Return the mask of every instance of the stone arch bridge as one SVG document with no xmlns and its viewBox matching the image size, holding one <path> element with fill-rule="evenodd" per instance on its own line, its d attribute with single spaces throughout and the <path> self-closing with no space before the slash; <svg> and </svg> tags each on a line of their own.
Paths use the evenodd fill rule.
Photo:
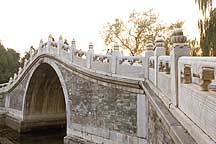
<svg viewBox="0 0 216 144">
<path fill-rule="evenodd" d="M 190 57 L 188 48 L 184 45 L 185 37 L 180 29 L 173 32 L 172 38 L 173 44 L 170 56 L 165 56 L 165 51 L 163 39 L 159 37 L 156 40 L 154 45 L 150 42 L 146 44 L 146 51 L 145 56 L 122 56 L 119 52 L 119 46 L 115 43 L 113 53 L 109 55 L 99 55 L 94 53 L 93 46 L 91 43 L 87 52 L 77 49 L 74 40 L 70 46 L 63 44 L 62 37 L 60 37 L 58 42 L 53 42 L 50 36 L 46 42 L 41 41 L 38 50 L 29 52 L 31 55 L 29 59 L 25 61 L 23 68 L 19 68 L 18 73 L 5 84 L 0 84 L 0 123 L 8 126 L 20 132 L 27 132 L 39 128 L 62 127 L 66 126 L 67 131 L 67 135 L 64 139 L 66 144 L 79 143 L 135 144 L 154 143 L 183 143 L 187 144 L 200 143 L 200 144 L 209 143 L 215 144 L 216 140 L 216 128 L 215 124 L 216 120 L 216 95 L 214 91 L 215 65 L 216 58 Z"/>
</svg>

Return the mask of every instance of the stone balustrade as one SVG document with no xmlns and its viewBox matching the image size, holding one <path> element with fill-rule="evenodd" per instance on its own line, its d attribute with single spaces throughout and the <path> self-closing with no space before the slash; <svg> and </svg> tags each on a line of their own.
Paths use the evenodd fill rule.
<svg viewBox="0 0 216 144">
<path fill-rule="evenodd" d="M 185 67 L 190 67 L 191 75 L 190 75 L 192 80 L 189 82 L 200 86 L 200 90 L 201 89 L 207 92 L 208 88 L 207 86 L 203 86 L 202 83 L 206 81 L 205 80 L 209 81 L 210 80 L 212 81 L 211 85 L 213 88 L 214 83 L 214 79 L 216 72 L 215 67 L 216 69 L 216 58 L 214 57 L 181 57 L 179 60 L 179 67 L 180 73 L 184 75 L 184 71 Z M 187 77 L 180 77 L 183 79 L 190 79 Z M 208 77 L 208 78 L 206 77 L 207 75 Z"/>
<path fill-rule="evenodd" d="M 178 91 L 179 99 L 179 109 L 182 111 L 200 127 L 206 133 L 213 139 L 216 140 L 216 137 L 215 132 L 216 126 L 214 125 L 216 117 L 216 104 L 216 96 L 215 89 L 216 85 L 215 81 L 216 67 L 216 57 L 188 57 L 184 56 L 179 59 L 178 64 L 179 72 L 178 70 L 179 75 L 178 80 L 179 78 L 179 87 Z"/>
<path fill-rule="evenodd" d="M 1 85 L 0 83 L 0 88 L 7 86 L 7 83 L 2 83 Z"/>
<path fill-rule="evenodd" d="M 134 77 L 143 77 L 144 73 L 143 72 L 143 65 L 144 57 L 140 56 L 121 56 L 119 52 L 118 48 L 114 50 L 113 54 L 109 55 L 107 55 L 95 54 L 93 50 L 93 45 L 91 42 L 89 46 L 89 51 L 84 51 L 81 49 L 77 49 L 76 46 L 75 40 L 72 41 L 71 45 L 64 44 L 62 40 L 62 36 L 60 36 L 58 41 L 57 42 L 53 41 L 52 36 L 50 35 L 47 42 L 43 42 L 43 40 L 40 40 L 39 47 L 38 49 L 34 51 L 30 51 L 30 58 L 24 60 L 24 66 L 19 68 L 18 73 L 14 74 L 13 78 L 10 79 L 8 83 L 4 85 L 4 90 L 2 91 L 6 91 L 13 87 L 16 82 L 21 78 L 23 74 L 26 70 L 37 57 L 44 54 L 53 56 L 67 63 L 72 63 L 76 65 L 77 66 L 84 67 L 98 71 L 104 72 L 111 73 L 111 68 L 113 63 L 116 63 L 115 68 L 116 66 L 116 69 L 114 73 L 117 74 Z M 118 59 L 113 59 L 116 55 Z M 126 65 L 127 62 L 129 67 L 127 67 Z M 113 61 L 115 60 L 116 62 Z M 1 88 L 0 91 L 2 90 Z"/>
<path fill-rule="evenodd" d="M 2 91 L 7 87 L 8 83 L 4 83 L 0 84 L 0 91 Z"/>
<path fill-rule="evenodd" d="M 109 63 L 110 58 L 111 60 L 111 55 L 105 55 L 97 54 L 93 54 L 93 61 L 95 61 L 105 63 Z"/>
<path fill-rule="evenodd" d="M 155 50 L 153 51 L 154 44 L 151 42 L 146 43 L 146 52 L 145 56 L 122 56 L 119 51 L 119 46 L 115 42 L 113 54 L 107 55 L 95 54 L 92 42 L 89 45 L 89 50 L 85 51 L 76 48 L 75 40 L 72 41 L 71 45 L 64 44 L 60 35 L 58 42 L 54 42 L 49 35 L 48 42 L 43 43 L 41 39 L 38 50 L 32 52 L 30 59 L 24 61 L 24 67 L 19 69 L 17 74 L 14 74 L 14 78 L 10 78 L 9 83 L 0 85 L 0 92 L 7 91 L 15 85 L 24 74 L 26 70 L 39 56 L 44 55 L 52 56 L 64 62 L 64 63 L 74 65 L 78 67 L 82 67 L 89 70 L 108 75 L 122 76 L 131 79 L 147 80 L 155 86 L 169 101 L 173 105 L 179 109 L 201 129 L 211 137 L 216 142 L 215 128 L 214 123 L 216 119 L 216 92 L 215 94 L 216 86 L 216 57 L 193 57 L 189 56 L 189 50 L 185 44 L 186 38 L 181 30 L 178 30 L 173 33 L 172 37 L 173 45 L 171 48 L 170 56 L 166 56 L 163 40 L 160 36 L 155 42 Z"/>
</svg>

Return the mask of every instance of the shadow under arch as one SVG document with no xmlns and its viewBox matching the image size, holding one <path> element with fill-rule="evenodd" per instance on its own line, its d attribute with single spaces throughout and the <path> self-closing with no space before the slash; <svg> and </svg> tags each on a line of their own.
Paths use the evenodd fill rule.
<svg viewBox="0 0 216 144">
<path fill-rule="evenodd" d="M 65 127 L 69 119 L 68 102 L 68 94 L 63 76 L 60 70 L 56 64 L 47 59 L 42 59 L 44 61 L 36 63 L 29 76 L 26 87 L 23 102 L 23 120 L 21 128 L 21 132 L 25 132 L 34 129 L 41 129 L 53 127 Z"/>
</svg>

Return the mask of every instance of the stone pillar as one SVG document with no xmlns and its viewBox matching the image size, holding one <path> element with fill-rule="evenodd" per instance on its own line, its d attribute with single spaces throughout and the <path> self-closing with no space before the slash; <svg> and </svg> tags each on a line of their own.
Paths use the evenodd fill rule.
<svg viewBox="0 0 216 144">
<path fill-rule="evenodd" d="M 71 61 L 72 63 L 74 58 L 75 54 L 74 56 L 76 48 L 76 42 L 74 38 L 71 43 L 71 47 L 70 54 Z"/>
<path fill-rule="evenodd" d="M 144 78 L 148 79 L 149 77 L 149 57 L 153 56 L 154 52 L 153 54 L 154 45 L 153 45 L 152 41 L 148 41 L 146 45 L 145 52 L 144 68 L 145 67 L 144 71 L 145 69 L 144 74 Z"/>
<path fill-rule="evenodd" d="M 43 40 L 41 39 L 39 44 L 38 53 L 39 55 L 41 53 L 43 45 Z"/>
<path fill-rule="evenodd" d="M 34 50 L 30 49 L 29 53 L 30 55 L 29 60 L 31 61 L 33 58 L 34 54 Z"/>
<path fill-rule="evenodd" d="M 18 74 L 14 73 L 14 78 L 13 76 L 14 82 L 17 78 L 17 75 Z"/>
<path fill-rule="evenodd" d="M 171 96 L 172 102 L 177 108 L 178 106 L 178 89 L 179 83 L 178 76 L 179 78 L 178 69 L 178 59 L 182 56 L 189 56 L 189 50 L 185 44 L 187 38 L 183 34 L 183 33 L 182 29 L 177 29 L 172 33 L 171 40 L 171 41 L 173 44 L 170 54 L 171 59 L 170 63 L 171 67 Z"/>
<path fill-rule="evenodd" d="M 157 88 L 158 85 L 158 80 L 159 66 L 158 57 L 163 55 L 167 55 L 165 53 L 166 51 L 164 47 L 165 43 L 164 44 L 164 40 L 162 36 L 158 36 L 160 37 L 157 37 L 155 41 L 155 44 L 156 48 L 155 46 L 154 57 L 155 57 L 154 62 L 155 78 L 155 79 L 154 83 Z"/>
<path fill-rule="evenodd" d="M 18 75 L 20 75 L 22 71 L 22 68 L 20 66 L 18 70 Z"/>
<path fill-rule="evenodd" d="M 89 47 L 89 49 L 87 53 L 86 60 L 86 64 L 87 68 L 91 68 L 92 63 L 93 59 L 94 49 L 93 51 L 93 46 L 92 42 L 90 42 Z"/>
<path fill-rule="evenodd" d="M 114 44 L 114 51 L 112 52 L 111 63 L 111 73 L 116 74 L 117 72 L 117 68 L 119 63 L 118 60 L 119 55 L 120 57 L 119 46 L 117 42 Z"/>
<path fill-rule="evenodd" d="M 50 34 L 48 38 L 47 46 L 46 51 L 45 53 L 49 53 L 49 49 L 51 48 L 52 42 L 52 35 Z"/>
<path fill-rule="evenodd" d="M 60 55 L 60 51 L 63 45 L 63 38 L 60 34 L 59 39 L 57 49 L 57 55 Z"/>
<path fill-rule="evenodd" d="M 13 81 L 13 78 L 11 76 L 8 83 L 9 86 Z"/>
<path fill-rule="evenodd" d="M 138 140 L 138 144 L 147 144 L 147 134 L 148 126 L 147 128 L 148 116 L 148 101 L 147 96 L 139 94 L 137 96 L 137 135 L 139 139 Z"/>
<path fill-rule="evenodd" d="M 26 59 L 24 59 L 24 64 L 23 68 L 26 68 L 27 66 L 28 60 Z"/>
</svg>

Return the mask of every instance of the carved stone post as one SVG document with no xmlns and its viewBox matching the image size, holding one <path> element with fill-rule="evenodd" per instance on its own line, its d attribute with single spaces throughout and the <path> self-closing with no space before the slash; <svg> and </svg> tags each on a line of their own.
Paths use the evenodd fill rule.
<svg viewBox="0 0 216 144">
<path fill-rule="evenodd" d="M 75 52 L 76 48 L 76 42 L 74 38 L 71 43 L 71 47 L 70 54 L 71 62 L 73 62 Z"/>
<path fill-rule="evenodd" d="M 145 95 L 138 94 L 137 97 L 137 136 L 139 137 L 138 142 L 140 144 L 146 144 L 147 142 L 147 134 L 148 124 L 147 126 L 148 120 L 148 99 L 146 95 L 144 94 Z"/>
<path fill-rule="evenodd" d="M 63 38 L 60 34 L 59 39 L 57 49 L 57 54 L 60 55 L 60 51 L 63 45 Z"/>
<path fill-rule="evenodd" d="M 147 80 L 149 77 L 149 57 L 153 56 L 154 53 L 153 52 L 154 46 L 152 42 L 150 41 L 149 40 L 146 44 L 145 52 L 145 56 L 144 65 L 145 69 L 143 70 L 145 70 L 144 72 L 144 76 Z"/>
<path fill-rule="evenodd" d="M 92 63 L 93 59 L 94 49 L 93 51 L 93 46 L 92 42 L 90 42 L 89 47 L 89 49 L 87 53 L 86 61 L 87 63 L 86 64 L 87 68 L 91 68 Z"/>
<path fill-rule="evenodd" d="M 22 68 L 20 66 L 18 70 L 18 75 L 20 75 L 22 71 Z"/>
<path fill-rule="evenodd" d="M 34 50 L 30 49 L 29 53 L 30 55 L 29 60 L 31 61 L 33 58 L 34 54 Z"/>
<path fill-rule="evenodd" d="M 22 72 L 22 68 L 20 67 L 19 66 L 18 73 L 18 78 L 20 78 Z"/>
<path fill-rule="evenodd" d="M 184 65 L 184 77 L 183 82 L 184 84 L 188 84 L 192 83 L 192 78 L 191 69 L 191 65 Z"/>
<path fill-rule="evenodd" d="M 17 78 L 17 75 L 18 74 L 14 73 L 14 78 L 13 76 L 14 82 Z"/>
<path fill-rule="evenodd" d="M 52 35 L 50 34 L 48 38 L 47 46 L 46 50 L 47 48 L 46 53 L 49 53 L 49 49 L 51 48 L 52 42 Z"/>
<path fill-rule="evenodd" d="M 202 76 L 201 77 L 202 81 L 200 85 L 201 90 L 204 91 L 208 91 L 208 87 L 212 80 L 214 80 L 214 68 L 208 67 L 203 67 L 202 70 Z"/>
<path fill-rule="evenodd" d="M 9 85 L 13 82 L 13 78 L 11 76 L 8 83 Z"/>
<path fill-rule="evenodd" d="M 171 90 L 172 102 L 177 108 L 178 106 L 178 87 L 180 83 L 180 75 L 178 73 L 178 59 L 182 56 L 188 56 L 189 54 L 189 50 L 185 44 L 187 38 L 183 34 L 183 33 L 182 29 L 181 29 L 177 28 L 179 29 L 174 30 L 171 37 L 171 40 L 173 44 L 170 54 L 171 58 L 170 64 L 171 66 Z"/>
<path fill-rule="evenodd" d="M 112 52 L 111 63 L 111 73 L 116 74 L 117 72 L 117 68 L 119 63 L 118 60 L 118 56 L 120 56 L 119 47 L 118 43 L 116 42 L 114 45 L 114 51 Z"/>
<path fill-rule="evenodd" d="M 43 45 L 43 40 L 41 39 L 39 44 L 38 53 L 39 55 L 41 53 Z"/>
<path fill-rule="evenodd" d="M 28 60 L 26 58 L 24 61 L 24 68 L 28 67 L 27 66 Z"/>
<path fill-rule="evenodd" d="M 156 49 L 155 47 L 154 55 L 155 59 L 154 60 L 154 65 L 155 75 L 155 79 L 154 83 L 157 88 L 158 85 L 158 78 L 159 68 L 159 64 L 158 60 L 159 56 L 165 55 L 165 51 L 166 51 L 164 47 L 165 43 L 164 44 L 164 40 L 162 36 L 160 36 L 156 38 L 155 43 Z"/>
</svg>

